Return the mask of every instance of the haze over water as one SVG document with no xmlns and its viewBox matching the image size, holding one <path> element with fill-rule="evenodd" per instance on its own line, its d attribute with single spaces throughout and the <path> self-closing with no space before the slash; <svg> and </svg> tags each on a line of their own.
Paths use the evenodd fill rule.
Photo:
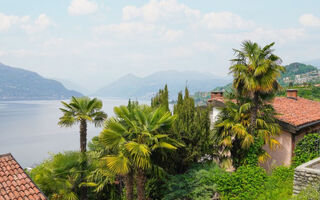
<svg viewBox="0 0 320 200">
<path fill-rule="evenodd" d="M 12 101 L 8 102 L 0 101 L 0 154 L 11 153 L 23 167 L 32 167 L 39 163 L 50 156 L 50 153 L 54 153 L 72 150 L 79 150 L 79 129 L 78 124 L 71 128 L 61 127 L 57 125 L 59 118 L 62 114 L 59 109 L 61 105 L 60 101 Z M 108 117 L 113 116 L 113 106 L 126 105 L 128 100 L 114 99 L 103 99 L 103 109 L 108 115 Z M 88 126 L 88 141 L 99 134 L 102 128 L 96 128 L 90 124 Z M 138 101 L 141 104 L 149 102 Z"/>
</svg>

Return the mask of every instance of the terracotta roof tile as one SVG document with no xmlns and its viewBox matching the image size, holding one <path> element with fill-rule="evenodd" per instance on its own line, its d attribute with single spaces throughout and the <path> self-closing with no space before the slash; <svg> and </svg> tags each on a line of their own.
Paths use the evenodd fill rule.
<svg viewBox="0 0 320 200">
<path fill-rule="evenodd" d="M 22 168 L 17 162 L 11 154 L 0 155 L 0 200 L 48 200 L 45 196 L 37 187 L 27 174 L 23 170 Z"/>
<path fill-rule="evenodd" d="M 272 104 L 276 111 L 279 115 L 277 116 L 278 120 L 285 122 L 294 126 L 299 126 L 318 121 L 320 121 L 320 102 L 310 100 L 299 97 L 296 99 L 289 98 L 285 97 L 277 97 L 273 100 Z M 222 102 L 225 100 L 221 97 L 215 97 L 214 100 Z M 213 101 L 212 98 L 211 101 Z"/>
<path fill-rule="evenodd" d="M 295 126 L 299 126 L 310 123 L 315 122 L 320 120 L 320 102 L 310 100 L 298 97 L 297 99 L 293 99 L 285 97 L 276 97 L 273 102 L 273 105 L 276 111 L 281 115 L 277 116 L 277 118 L 281 121 L 282 121 L 286 122 Z"/>
</svg>

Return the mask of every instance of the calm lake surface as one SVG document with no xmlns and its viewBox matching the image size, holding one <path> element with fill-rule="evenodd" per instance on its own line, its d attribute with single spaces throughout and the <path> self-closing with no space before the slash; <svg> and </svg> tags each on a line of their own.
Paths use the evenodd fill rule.
<svg viewBox="0 0 320 200">
<path fill-rule="evenodd" d="M 54 153 L 72 150 L 79 150 L 79 127 L 75 126 L 70 128 L 60 127 L 57 124 L 60 116 L 62 115 L 59 109 L 61 105 L 60 101 L 12 101 L 8 102 L 0 101 L 0 154 L 11 153 L 23 167 L 32 167 L 39 163 L 50 156 L 50 153 Z M 113 106 L 126 105 L 128 100 L 114 99 L 103 99 L 103 109 L 109 116 L 113 116 Z M 92 125 L 88 125 L 88 142 L 93 137 L 98 135 L 103 128 L 96 128 Z M 146 101 L 139 101 L 139 104 L 150 103 Z"/>
</svg>

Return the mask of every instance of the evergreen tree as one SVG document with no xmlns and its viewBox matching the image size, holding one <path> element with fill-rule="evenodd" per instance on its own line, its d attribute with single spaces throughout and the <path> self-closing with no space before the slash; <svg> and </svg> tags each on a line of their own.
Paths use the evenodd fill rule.
<svg viewBox="0 0 320 200">
<path fill-rule="evenodd" d="M 153 107 L 157 107 L 161 106 L 162 107 L 167 111 L 169 111 L 169 97 L 168 88 L 166 84 L 164 88 L 165 89 L 160 89 L 158 93 L 151 99 L 151 106 Z"/>
<path fill-rule="evenodd" d="M 196 107 L 195 104 L 194 99 L 190 96 L 188 88 L 185 88 L 184 97 L 182 92 L 179 92 L 177 102 L 174 106 L 173 114 L 177 116 L 177 118 L 173 124 L 170 134 L 171 137 L 184 144 L 184 148 L 180 148 L 176 151 L 171 153 L 164 162 L 158 164 L 167 170 L 172 173 L 182 173 L 190 167 L 192 163 L 200 161 L 207 156 L 211 155 L 213 151 L 213 142 L 211 138 L 210 121 L 209 114 L 210 108 L 206 108 Z"/>
</svg>

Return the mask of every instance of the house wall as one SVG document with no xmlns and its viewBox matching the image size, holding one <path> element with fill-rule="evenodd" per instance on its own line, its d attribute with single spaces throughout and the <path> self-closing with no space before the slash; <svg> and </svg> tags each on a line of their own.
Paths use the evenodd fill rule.
<svg viewBox="0 0 320 200">
<path fill-rule="evenodd" d="M 266 169 L 266 170 L 270 170 L 273 166 L 283 165 L 288 166 L 291 164 L 293 153 L 294 150 L 296 145 L 306 134 L 311 133 L 319 133 L 320 127 L 320 125 L 316 125 L 308 128 L 299 132 L 299 134 L 293 137 L 292 133 L 282 130 L 280 135 L 276 138 L 279 143 L 280 143 L 280 147 L 278 149 L 272 150 L 270 149 L 268 145 L 266 145 L 262 148 L 268 152 L 271 157 L 271 159 L 265 163 L 264 163 L 260 165 Z"/>
<path fill-rule="evenodd" d="M 267 145 L 266 145 L 262 148 L 272 157 L 266 162 L 261 164 L 261 166 L 267 170 L 267 171 L 271 169 L 272 169 L 273 166 L 283 165 L 288 166 L 291 164 L 292 152 L 292 134 L 286 131 L 282 130 L 281 134 L 275 138 L 280 144 L 280 145 L 277 149 L 271 150 L 269 146 Z"/>
</svg>

